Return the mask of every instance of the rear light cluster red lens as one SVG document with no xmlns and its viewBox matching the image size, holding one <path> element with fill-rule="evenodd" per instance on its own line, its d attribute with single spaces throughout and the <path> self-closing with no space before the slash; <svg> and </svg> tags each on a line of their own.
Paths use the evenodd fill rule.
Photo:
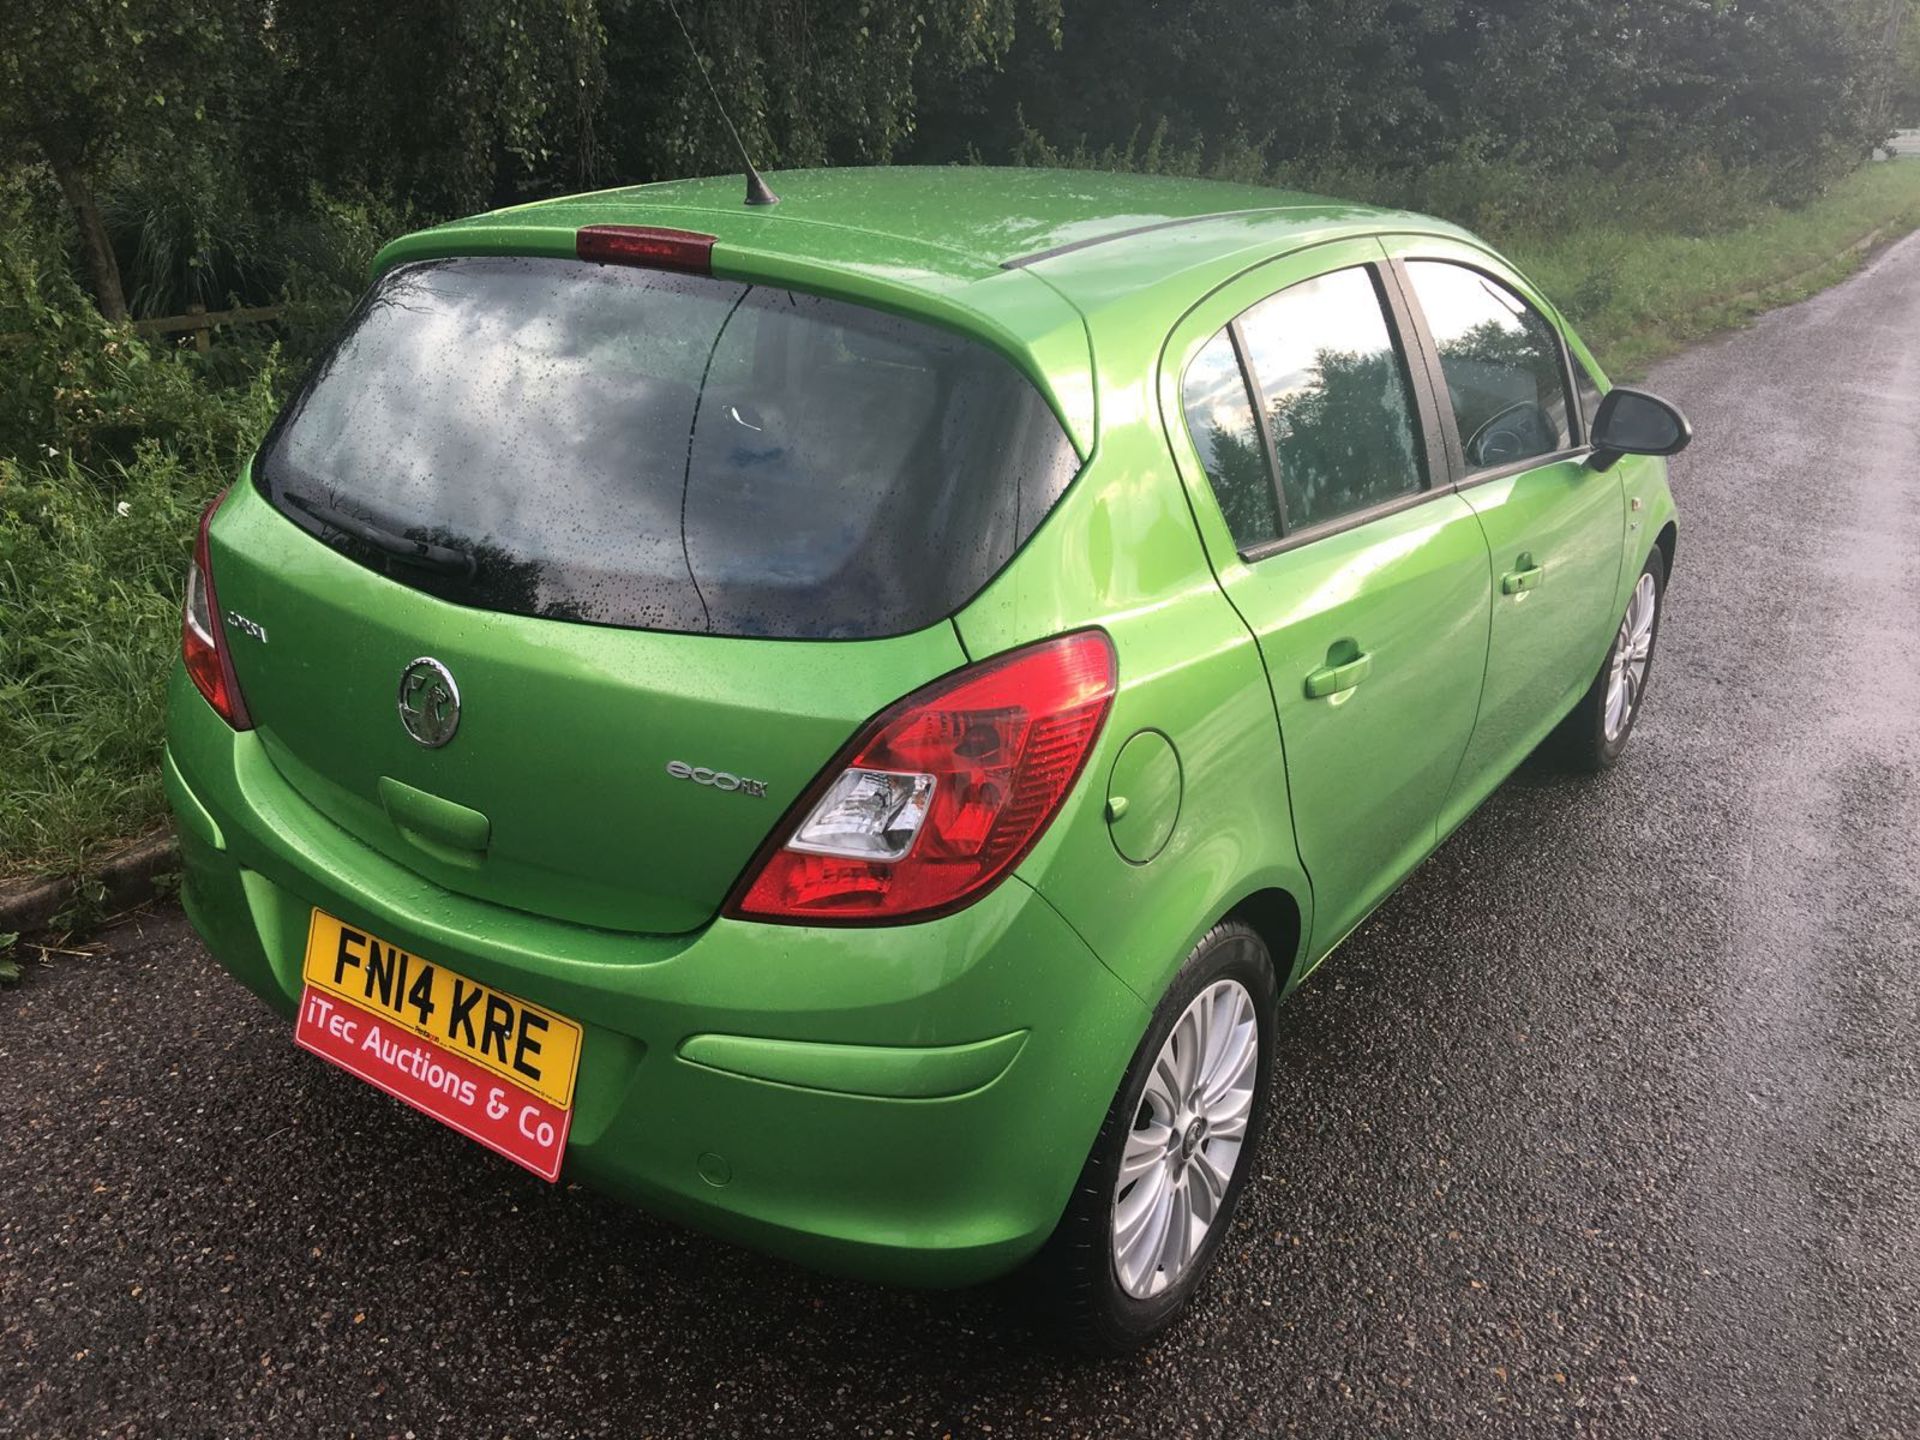
<svg viewBox="0 0 1920 1440">
<path fill-rule="evenodd" d="M 576 255 L 583 260 L 679 270 L 699 274 L 711 274 L 711 253 L 717 237 L 708 234 L 658 227 L 611 225 L 585 226 L 576 232 Z"/>
<path fill-rule="evenodd" d="M 225 496 L 225 490 L 207 506 L 200 520 L 193 560 L 188 571 L 182 633 L 183 660 L 190 678 L 217 713 L 235 730 L 251 729 L 252 723 L 233 670 L 213 582 L 207 538 L 211 520 Z"/>
<path fill-rule="evenodd" d="M 799 801 L 735 892 L 727 912 L 739 918 L 813 924 L 895 923 L 950 913 L 980 898 L 1022 860 L 1055 816 L 1084 766 L 1111 705 L 1116 683 L 1114 653 L 1104 633 L 1081 631 L 967 669 L 905 699 L 873 720 Z"/>
</svg>

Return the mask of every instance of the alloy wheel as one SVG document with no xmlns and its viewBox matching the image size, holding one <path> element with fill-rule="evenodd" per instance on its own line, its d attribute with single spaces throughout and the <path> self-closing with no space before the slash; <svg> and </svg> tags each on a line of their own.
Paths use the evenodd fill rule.
<svg viewBox="0 0 1920 1440">
<path fill-rule="evenodd" d="M 1150 1299 L 1178 1283 L 1190 1269 L 1222 1209 L 1243 1152 L 1258 1077 L 1259 1029 L 1253 998 L 1240 982 L 1228 978 L 1208 986 L 1187 1007 L 1165 1041 L 1150 1073 L 1121 1160 L 1112 1207 L 1112 1258 L 1121 1287 L 1135 1299 Z"/>
<path fill-rule="evenodd" d="M 1659 598 L 1658 586 L 1653 574 L 1647 572 L 1640 577 L 1620 629 L 1610 662 L 1604 721 L 1606 740 L 1610 745 L 1618 742 L 1629 726 L 1644 693 L 1650 662 Z"/>
</svg>

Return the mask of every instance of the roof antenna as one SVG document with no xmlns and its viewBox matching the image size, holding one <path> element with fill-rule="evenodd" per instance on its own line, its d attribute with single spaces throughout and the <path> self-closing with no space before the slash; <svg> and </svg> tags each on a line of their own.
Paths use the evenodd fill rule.
<svg viewBox="0 0 1920 1440">
<path fill-rule="evenodd" d="M 744 203 L 749 206 L 776 205 L 780 199 L 767 185 L 753 164 L 739 135 L 727 113 L 694 41 L 683 20 L 674 0 L 664 0 L 684 38 L 721 118 L 731 136 L 745 166 L 746 192 Z"/>
</svg>

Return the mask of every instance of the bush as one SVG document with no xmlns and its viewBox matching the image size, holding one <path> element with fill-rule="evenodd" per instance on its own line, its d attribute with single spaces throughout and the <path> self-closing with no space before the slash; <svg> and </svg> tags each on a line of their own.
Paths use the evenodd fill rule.
<svg viewBox="0 0 1920 1440">
<path fill-rule="evenodd" d="M 158 771 L 166 672 L 177 647 L 180 597 L 195 515 L 220 481 L 149 442 L 130 465 L 113 464 L 108 482 L 72 463 L 29 476 L 12 460 L 0 459 L 0 607 L 11 619 L 0 633 L 0 750 L 10 758 L 0 797 L 0 868 L 76 865 L 90 843 L 139 834 L 153 825 L 159 804 Z"/>
<path fill-rule="evenodd" d="M 177 644 L 182 585 L 197 515 L 263 431 L 277 403 L 278 351 L 274 346 L 218 346 L 212 356 L 143 341 L 127 328 L 106 325 L 55 262 L 58 248 L 32 223 L 32 200 L 17 187 L 0 191 L 0 333 L 6 346 L 0 432 L 0 712 L 0 872 L 78 867 L 86 850 L 150 829 L 161 812 L 158 777 L 165 681 Z"/>
<path fill-rule="evenodd" d="M 1082 139 L 1068 146 L 1054 143 L 1021 118 L 1010 164 L 1182 176 L 1273 186 L 1425 213 L 1452 221 L 1504 245 L 1550 240 L 1597 225 L 1691 235 L 1719 234 L 1754 222 L 1769 213 L 1777 178 L 1702 159 L 1612 170 L 1549 166 L 1463 153 L 1442 162 L 1394 168 L 1338 163 L 1267 165 L 1263 145 L 1237 130 L 1217 144 L 1173 143 L 1164 119 L 1149 132 L 1135 132 L 1125 143 L 1094 148 Z"/>
</svg>

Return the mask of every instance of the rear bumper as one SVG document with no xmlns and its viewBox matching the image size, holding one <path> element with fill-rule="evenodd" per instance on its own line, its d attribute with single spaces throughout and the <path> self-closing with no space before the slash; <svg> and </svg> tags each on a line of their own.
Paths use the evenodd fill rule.
<svg viewBox="0 0 1920 1440">
<path fill-rule="evenodd" d="M 687 936 L 626 935 L 564 924 L 447 892 L 381 855 L 312 809 L 280 779 L 255 736 L 229 731 L 175 666 L 165 778 L 181 834 L 186 912 L 220 962 L 283 1015 L 295 1013 L 309 912 L 317 905 L 421 954 L 582 1021 L 586 1033 L 564 1173 L 665 1215 L 820 1268 L 906 1284 L 968 1284 L 1011 1269 L 1038 1248 L 1054 1226 L 1148 1015 L 1040 895 L 1015 878 L 961 915 L 902 929 L 815 930 L 718 920 Z"/>
</svg>

